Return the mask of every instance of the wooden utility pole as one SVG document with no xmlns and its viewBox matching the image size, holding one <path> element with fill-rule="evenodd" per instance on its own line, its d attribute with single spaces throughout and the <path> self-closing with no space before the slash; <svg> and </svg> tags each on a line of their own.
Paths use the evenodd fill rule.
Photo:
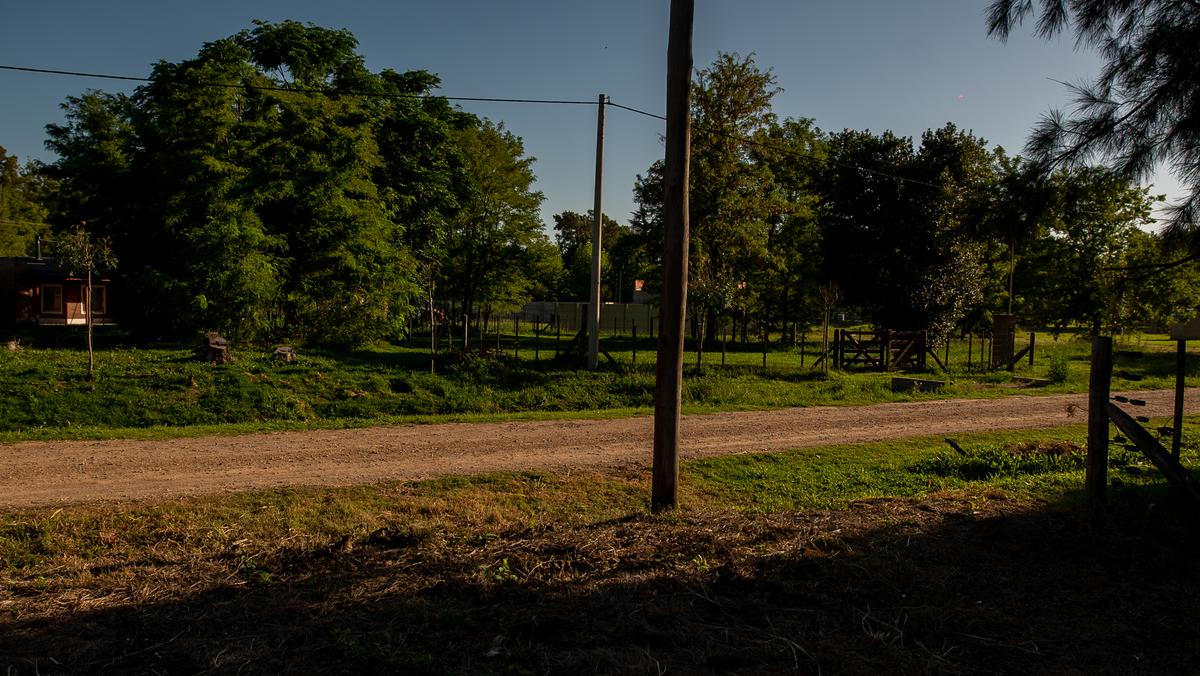
<svg viewBox="0 0 1200 676">
<path fill-rule="evenodd" d="M 595 370 L 598 365 L 601 300 L 600 296 L 601 276 L 602 235 L 602 195 L 603 181 L 604 135 L 606 96 L 601 94 L 598 101 L 597 142 L 592 235 L 592 257 L 590 287 L 591 306 L 588 317 L 588 343 L 587 362 L 589 370 Z"/>
<path fill-rule="evenodd" d="M 683 378 L 684 330 L 688 272 L 689 224 L 688 203 L 690 148 L 690 93 L 692 65 L 692 35 L 694 0 L 672 0 L 667 61 L 667 89 L 664 185 L 664 221 L 665 239 L 662 294 L 656 373 L 656 394 L 651 509 L 656 512 L 674 508 L 677 504 L 677 491 L 679 464 L 679 437 Z"/>
</svg>

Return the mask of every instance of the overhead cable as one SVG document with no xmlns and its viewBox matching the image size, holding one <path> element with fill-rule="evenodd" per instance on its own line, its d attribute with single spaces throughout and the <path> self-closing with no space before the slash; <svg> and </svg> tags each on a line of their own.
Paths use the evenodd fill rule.
<svg viewBox="0 0 1200 676">
<path fill-rule="evenodd" d="M 296 93 L 353 95 L 358 96 L 389 98 L 434 99 L 443 99 L 453 101 L 565 105 L 597 105 L 596 101 L 521 98 L 448 96 L 437 94 L 418 94 L 385 92 L 341 91 L 280 85 L 272 86 L 243 83 L 200 82 L 195 84 L 203 87 Z M 45 74 L 139 82 L 153 82 L 153 78 L 25 67 L 0 65 L 0 70 Z"/>
</svg>

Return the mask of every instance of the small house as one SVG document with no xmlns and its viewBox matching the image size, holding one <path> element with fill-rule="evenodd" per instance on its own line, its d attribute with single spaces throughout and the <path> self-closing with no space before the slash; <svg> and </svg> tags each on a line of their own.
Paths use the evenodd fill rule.
<svg viewBox="0 0 1200 676">
<path fill-rule="evenodd" d="M 93 275 L 91 299 L 88 295 L 86 276 L 64 269 L 52 258 L 30 257 L 0 258 L 0 324 L 13 323 L 34 323 L 40 325 L 86 325 L 87 309 L 90 299 L 93 323 L 99 325 L 114 324 L 110 295 L 112 279 L 104 274 Z"/>
</svg>

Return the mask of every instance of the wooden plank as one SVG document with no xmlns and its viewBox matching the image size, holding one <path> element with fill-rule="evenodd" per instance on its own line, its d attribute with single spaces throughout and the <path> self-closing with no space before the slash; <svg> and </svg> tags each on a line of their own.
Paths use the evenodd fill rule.
<svg viewBox="0 0 1200 676">
<path fill-rule="evenodd" d="M 1007 370 L 1011 371 L 1015 370 L 1015 364 L 1023 358 L 1031 350 L 1032 344 L 1027 346 L 1019 352 L 1013 356 L 1006 366 Z"/>
<path fill-rule="evenodd" d="M 1127 413 L 1115 404 L 1108 402 L 1105 407 L 1108 417 L 1120 431 L 1142 451 L 1168 480 L 1174 486 L 1194 502 L 1196 507 L 1200 511 L 1200 482 L 1171 455 L 1152 435 Z"/>
<path fill-rule="evenodd" d="M 948 372 L 948 369 L 945 364 L 942 363 L 938 356 L 932 348 L 928 348 L 927 351 L 929 356 L 932 356 L 934 360 L 938 365 L 944 372 Z"/>
</svg>

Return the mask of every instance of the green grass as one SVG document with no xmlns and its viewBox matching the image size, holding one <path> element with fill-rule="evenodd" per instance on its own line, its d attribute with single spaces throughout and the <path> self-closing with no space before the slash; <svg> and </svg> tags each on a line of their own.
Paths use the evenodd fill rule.
<svg viewBox="0 0 1200 676">
<path fill-rule="evenodd" d="M 553 348 L 543 339 L 535 358 L 533 337 L 501 336 L 502 349 L 465 358 L 440 354 L 437 373 L 429 373 L 429 357 L 423 345 L 387 345 L 355 351 L 302 350 L 296 364 L 276 364 L 265 349 L 235 346 L 236 363 L 217 367 L 196 361 L 188 348 L 133 348 L 112 337 L 102 339 L 97 355 L 97 381 L 85 383 L 86 354 L 65 335 L 53 337 L 58 346 L 41 348 L 36 337 L 18 351 L 0 351 L 0 443 L 28 439 L 153 437 L 457 420 L 474 421 L 528 418 L 601 417 L 650 413 L 653 405 L 654 377 L 650 339 L 639 339 L 636 365 L 632 338 L 609 338 L 605 344 L 621 366 L 590 372 L 553 359 Z M 797 406 L 862 404 L 939 397 L 993 397 L 1015 392 L 1052 393 L 1086 390 L 1088 342 L 1066 338 L 1056 341 L 1047 334 L 1039 339 L 1037 366 L 1020 365 L 1015 373 L 1044 378 L 1053 366 L 1062 380 L 1045 387 L 1016 389 L 1008 372 L 988 372 L 965 367 L 966 344 L 952 345 L 949 373 L 930 374 L 949 383 L 939 394 L 895 394 L 890 391 L 888 374 L 812 370 L 814 345 L 808 343 L 802 367 L 800 348 L 771 344 L 767 368 L 762 368 L 760 345 L 727 345 L 725 366 L 720 366 L 720 351 L 707 355 L 701 370 L 688 355 L 683 408 L 690 413 Z M 1114 389 L 1160 388 L 1173 386 L 1174 345 L 1163 338 L 1125 337 L 1119 344 Z M 1198 385 L 1200 358 L 1190 357 L 1189 384 Z"/>
</svg>

